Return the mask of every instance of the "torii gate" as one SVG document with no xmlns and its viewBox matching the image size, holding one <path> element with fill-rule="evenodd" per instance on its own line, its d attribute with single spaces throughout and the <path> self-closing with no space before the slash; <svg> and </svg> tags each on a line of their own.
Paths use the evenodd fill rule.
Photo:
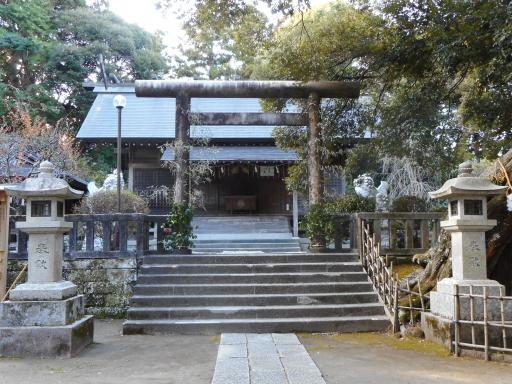
<svg viewBox="0 0 512 384">
<path fill-rule="evenodd" d="M 188 202 L 187 189 L 187 170 L 189 158 L 190 126 L 191 118 L 195 125 L 245 125 L 308 126 L 308 171 L 309 199 L 310 203 L 319 203 L 323 201 L 323 180 L 320 161 L 320 148 L 322 144 L 320 124 L 320 104 L 322 98 L 358 98 L 360 91 L 360 85 L 356 82 L 322 81 L 307 82 L 287 81 L 226 81 L 204 80 L 136 80 L 135 85 L 135 92 L 137 97 L 170 97 L 176 99 L 175 139 L 183 142 L 183 150 L 176 150 L 175 157 L 176 165 L 176 174 L 174 190 L 174 202 Z M 309 99 L 308 114 L 292 113 L 204 113 L 190 114 L 191 97 L 214 98 L 288 98 Z"/>
</svg>

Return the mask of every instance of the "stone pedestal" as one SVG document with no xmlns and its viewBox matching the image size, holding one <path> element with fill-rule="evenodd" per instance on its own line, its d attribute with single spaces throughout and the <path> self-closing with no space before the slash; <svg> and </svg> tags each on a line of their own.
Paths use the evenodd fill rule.
<svg viewBox="0 0 512 384">
<path fill-rule="evenodd" d="M 430 297 L 431 313 L 453 321 L 455 318 L 455 307 L 454 286 L 458 285 L 459 294 L 464 295 L 469 294 L 471 285 L 475 295 L 483 295 L 484 287 L 487 287 L 487 296 L 500 296 L 500 288 L 505 296 L 505 290 L 504 286 L 493 280 L 468 280 L 458 281 L 453 278 L 448 278 L 438 282 L 436 290 L 430 293 Z M 489 321 L 501 320 L 501 305 L 499 299 L 489 298 L 487 301 L 487 313 Z M 459 312 L 461 320 L 471 320 L 470 303 L 469 297 L 459 296 Z M 483 298 L 473 298 L 474 310 L 474 320 L 483 320 Z M 505 320 L 512 320 L 512 302 L 505 300 Z"/>
<path fill-rule="evenodd" d="M 17 357 L 72 357 L 79 353 L 93 341 L 93 316 L 85 316 L 84 301 L 84 295 L 78 295 L 63 300 L 41 301 L 7 301 L 0 304 L 0 356 Z"/>
</svg>

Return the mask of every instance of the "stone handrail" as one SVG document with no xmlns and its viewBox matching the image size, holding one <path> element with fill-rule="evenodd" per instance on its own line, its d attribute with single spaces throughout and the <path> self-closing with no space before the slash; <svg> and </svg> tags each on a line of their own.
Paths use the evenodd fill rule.
<svg viewBox="0 0 512 384">
<path fill-rule="evenodd" d="M 358 236 L 358 249 L 362 250 L 362 231 L 369 225 L 371 231 L 371 235 L 374 235 L 376 243 L 381 244 L 381 251 L 383 255 L 394 256 L 404 256 L 408 257 L 425 252 L 436 243 L 440 232 L 440 223 L 441 219 L 445 218 L 446 214 L 442 212 L 374 212 L 370 213 L 358 213 L 354 215 L 357 222 Z"/>
<path fill-rule="evenodd" d="M 65 258 L 94 258 L 125 257 L 140 256 L 151 253 L 165 253 L 163 242 L 165 233 L 161 227 L 166 218 L 166 215 L 151 215 L 136 213 L 122 214 L 72 214 L 64 216 L 66 221 L 73 223 L 73 226 L 66 238 L 65 251 Z M 16 236 L 16 250 L 10 250 L 9 259 L 27 259 L 27 242 L 28 236 L 15 228 L 15 221 L 25 221 L 25 216 L 10 216 L 10 233 Z M 152 223 L 156 224 L 156 230 L 153 237 L 153 243 L 150 247 L 150 227 Z"/>
</svg>

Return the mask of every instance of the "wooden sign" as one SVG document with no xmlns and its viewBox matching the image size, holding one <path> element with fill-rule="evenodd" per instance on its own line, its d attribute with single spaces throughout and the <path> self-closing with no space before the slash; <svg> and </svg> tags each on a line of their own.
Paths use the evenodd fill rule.
<svg viewBox="0 0 512 384">
<path fill-rule="evenodd" d="M 274 166 L 260 166 L 260 176 L 265 177 L 273 177 L 274 175 Z"/>
</svg>

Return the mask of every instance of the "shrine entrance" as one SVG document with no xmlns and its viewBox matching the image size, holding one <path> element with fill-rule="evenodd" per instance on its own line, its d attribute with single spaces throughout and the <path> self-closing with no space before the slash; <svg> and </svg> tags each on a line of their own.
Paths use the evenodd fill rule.
<svg viewBox="0 0 512 384">
<path fill-rule="evenodd" d="M 198 214 L 287 214 L 292 215 L 292 194 L 287 191 L 284 179 L 287 175 L 288 166 L 280 164 L 272 165 L 260 165 L 253 163 L 234 163 L 216 166 L 211 181 L 199 187 L 199 194 L 196 198 L 199 207 Z"/>
</svg>

